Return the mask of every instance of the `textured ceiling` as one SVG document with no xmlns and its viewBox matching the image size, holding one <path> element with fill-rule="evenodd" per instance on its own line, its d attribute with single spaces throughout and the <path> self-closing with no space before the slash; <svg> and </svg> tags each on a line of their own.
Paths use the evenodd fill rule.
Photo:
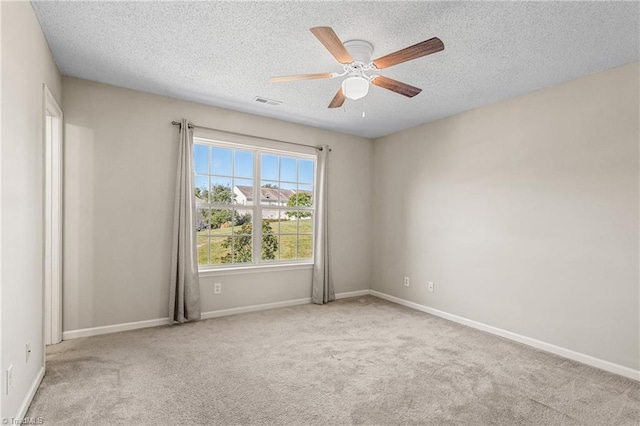
<svg viewBox="0 0 640 426">
<path fill-rule="evenodd" d="M 139 90 L 370 137 L 376 137 L 609 68 L 639 60 L 639 3 L 633 2 L 213 2 L 33 2 L 33 6 L 62 74 Z M 365 100 L 366 117 L 362 119 L 362 101 L 346 101 L 346 110 L 326 108 L 340 84 L 336 79 L 269 84 L 268 76 L 308 73 L 342 71 L 340 66 L 309 31 L 312 26 L 332 26 L 342 40 L 363 39 L 373 43 L 375 58 L 435 36 L 443 39 L 445 51 L 380 71 L 383 75 L 423 88 L 423 92 L 411 100 L 374 86 Z M 282 101 L 281 106 L 269 106 L 252 101 L 256 95 Z"/>
</svg>

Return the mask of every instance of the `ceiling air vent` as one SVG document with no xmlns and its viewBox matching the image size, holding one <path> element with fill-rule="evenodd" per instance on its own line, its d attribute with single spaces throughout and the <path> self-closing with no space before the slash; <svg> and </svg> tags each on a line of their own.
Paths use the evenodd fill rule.
<svg viewBox="0 0 640 426">
<path fill-rule="evenodd" d="M 260 103 L 273 106 L 277 106 L 281 104 L 283 102 L 266 98 L 257 96 L 254 99 L 254 101 Z"/>
</svg>

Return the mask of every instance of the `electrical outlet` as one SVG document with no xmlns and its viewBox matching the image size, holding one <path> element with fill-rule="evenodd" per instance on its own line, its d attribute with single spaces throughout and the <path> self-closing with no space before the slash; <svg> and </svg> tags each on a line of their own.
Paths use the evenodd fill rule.
<svg viewBox="0 0 640 426">
<path fill-rule="evenodd" d="M 220 294 L 222 289 L 221 286 L 223 285 L 220 283 L 214 283 L 214 294 Z"/>
<path fill-rule="evenodd" d="M 405 286 L 409 287 L 410 285 L 410 281 L 409 277 L 404 277 L 404 286 Z"/>
<path fill-rule="evenodd" d="M 428 291 L 432 293 L 434 292 L 434 283 L 432 282 L 428 282 Z"/>
<path fill-rule="evenodd" d="M 28 363 L 31 353 L 31 346 L 30 342 L 27 342 L 26 345 L 26 362 Z"/>
<path fill-rule="evenodd" d="M 10 365 L 7 370 L 6 373 L 6 385 L 5 389 L 6 395 L 9 395 L 11 389 L 13 385 L 12 378 L 12 365 Z"/>
</svg>

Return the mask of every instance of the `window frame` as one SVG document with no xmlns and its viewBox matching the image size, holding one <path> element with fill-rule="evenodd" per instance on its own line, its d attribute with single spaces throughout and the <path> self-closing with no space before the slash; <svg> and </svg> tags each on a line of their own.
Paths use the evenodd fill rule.
<svg viewBox="0 0 640 426">
<path fill-rule="evenodd" d="M 229 209 L 251 211 L 252 217 L 252 261 L 244 263 L 216 264 L 198 265 L 199 276 L 214 276 L 233 271 L 240 273 L 244 270 L 248 272 L 257 272 L 261 270 L 267 270 L 306 269 L 313 266 L 315 258 L 315 233 L 317 158 L 317 154 L 312 154 L 233 142 L 200 136 L 194 136 L 193 141 L 194 146 L 199 145 L 251 152 L 254 157 L 252 204 L 225 204 L 208 202 L 204 203 L 196 203 L 196 210 L 199 206 L 214 209 Z M 312 198 L 313 203 L 311 207 L 261 205 L 261 192 L 260 192 L 262 180 L 261 172 L 262 160 L 262 154 L 292 157 L 298 159 L 311 160 L 313 164 Z M 312 212 L 311 257 L 306 259 L 262 260 L 262 213 L 263 209 L 267 210 L 290 211 L 307 211 Z M 232 193 L 235 179 L 235 167 L 232 167 Z M 208 177 L 217 176 L 209 169 Z M 296 242 L 300 235 L 299 228 L 296 234 Z M 231 158 L 235 164 L 235 153 Z M 194 167 L 194 188 L 196 173 Z M 280 229 L 278 229 L 277 234 L 280 238 Z M 295 184 L 300 185 L 299 180 Z M 248 179 L 241 177 L 237 179 Z M 278 183 L 282 182 L 279 178 Z"/>
</svg>

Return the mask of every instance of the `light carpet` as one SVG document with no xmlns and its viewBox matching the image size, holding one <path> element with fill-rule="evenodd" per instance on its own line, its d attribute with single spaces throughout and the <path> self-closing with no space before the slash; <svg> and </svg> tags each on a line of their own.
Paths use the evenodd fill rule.
<svg viewBox="0 0 640 426">
<path fill-rule="evenodd" d="M 219 424 L 290 425 L 361 424 L 379 425 L 404 424 L 500 424 L 504 425 L 589 424 L 640 424 L 640 383 L 374 297 L 369 296 L 336 301 L 323 306 L 305 305 L 206 320 L 197 323 L 138 330 L 67 341 L 47 349 L 47 373 L 27 415 L 44 418 L 46 424 Z"/>
</svg>

